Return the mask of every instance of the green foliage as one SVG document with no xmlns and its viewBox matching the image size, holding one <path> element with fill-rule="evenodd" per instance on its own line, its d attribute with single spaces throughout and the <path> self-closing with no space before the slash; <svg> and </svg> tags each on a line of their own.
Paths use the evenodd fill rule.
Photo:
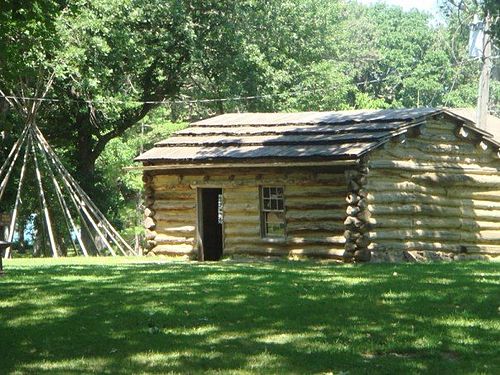
<svg viewBox="0 0 500 375">
<path fill-rule="evenodd" d="M 173 123 L 167 120 L 168 114 L 163 107 L 151 112 L 136 126 L 128 130 L 119 138 L 112 139 L 96 161 L 96 172 L 99 176 L 98 188 L 101 193 L 101 204 L 107 208 L 108 216 L 124 231 L 125 236 L 129 238 L 132 234 L 141 233 L 142 214 L 142 171 L 127 171 L 123 168 L 131 166 L 139 151 L 151 148 L 155 143 L 168 137 L 174 132 L 188 125 L 184 123 Z"/>
<path fill-rule="evenodd" d="M 172 373 L 289 374 L 421 374 L 498 374 L 500 370 L 498 351 L 498 295 L 500 276 L 498 265 L 491 263 L 453 263 L 344 266 L 315 262 L 227 262 L 215 264 L 195 264 L 142 259 L 81 259 L 10 260 L 5 263 L 6 275 L 0 279 L 0 331 L 1 373 L 37 373 L 162 374 Z"/>
</svg>

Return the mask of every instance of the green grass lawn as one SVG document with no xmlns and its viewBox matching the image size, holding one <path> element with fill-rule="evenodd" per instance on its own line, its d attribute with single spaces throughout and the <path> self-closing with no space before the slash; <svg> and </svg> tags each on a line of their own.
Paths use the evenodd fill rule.
<svg viewBox="0 0 500 375">
<path fill-rule="evenodd" d="M 128 374 L 159 373 L 369 373 L 500 374 L 500 265 L 492 263 L 450 263 L 352 266 L 313 262 L 223 262 L 219 263 L 147 262 L 120 258 L 114 259 L 12 260 L 5 262 L 6 275 L 0 279 L 0 374 L 21 373 L 51 374 L 122 373 Z"/>
</svg>

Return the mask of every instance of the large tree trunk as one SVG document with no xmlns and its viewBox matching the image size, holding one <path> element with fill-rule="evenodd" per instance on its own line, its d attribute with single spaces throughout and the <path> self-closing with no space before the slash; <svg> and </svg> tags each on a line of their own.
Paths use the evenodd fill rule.
<svg viewBox="0 0 500 375">
<path fill-rule="evenodd" d="M 95 196 L 95 158 L 93 154 L 93 142 L 91 128 L 92 125 L 80 116 L 78 126 L 78 134 L 76 155 L 77 163 L 77 169 L 75 178 L 83 189 L 91 198 Z M 96 235 L 94 232 L 93 227 L 90 221 L 86 220 L 86 224 L 84 223 L 81 224 L 81 234 L 82 240 L 86 248 L 90 255 L 97 255 L 98 252 L 93 240 Z"/>
<path fill-rule="evenodd" d="M 80 117 L 78 125 L 78 134 L 76 155 L 77 163 L 77 176 L 75 176 L 82 188 L 86 191 L 89 196 L 93 196 L 95 187 L 95 157 L 93 153 L 93 148 L 94 142 L 92 138 L 92 125 Z"/>
</svg>

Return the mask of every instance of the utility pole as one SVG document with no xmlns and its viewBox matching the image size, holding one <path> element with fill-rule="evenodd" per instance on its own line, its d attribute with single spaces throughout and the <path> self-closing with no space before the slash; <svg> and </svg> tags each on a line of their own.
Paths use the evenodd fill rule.
<svg viewBox="0 0 500 375">
<path fill-rule="evenodd" d="M 488 105 L 489 99 L 489 84 L 492 67 L 491 54 L 492 49 L 491 44 L 491 38 L 489 34 L 490 22 L 490 14 L 486 12 L 483 29 L 482 58 L 481 56 L 482 66 L 479 84 L 479 92 L 477 106 L 477 119 L 476 121 L 477 125 L 480 129 L 487 130 Z"/>
</svg>

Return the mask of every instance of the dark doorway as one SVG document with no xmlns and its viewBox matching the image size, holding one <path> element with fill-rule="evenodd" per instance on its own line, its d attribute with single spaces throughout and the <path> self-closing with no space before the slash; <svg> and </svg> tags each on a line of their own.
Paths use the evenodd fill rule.
<svg viewBox="0 0 500 375">
<path fill-rule="evenodd" d="M 201 201 L 200 204 L 199 215 L 201 216 L 199 220 L 201 228 L 200 233 L 202 242 L 200 258 L 203 260 L 216 261 L 221 259 L 223 251 L 223 232 L 222 227 L 223 223 L 222 210 L 222 189 L 218 188 L 202 188 L 200 192 L 199 197 Z"/>
</svg>

